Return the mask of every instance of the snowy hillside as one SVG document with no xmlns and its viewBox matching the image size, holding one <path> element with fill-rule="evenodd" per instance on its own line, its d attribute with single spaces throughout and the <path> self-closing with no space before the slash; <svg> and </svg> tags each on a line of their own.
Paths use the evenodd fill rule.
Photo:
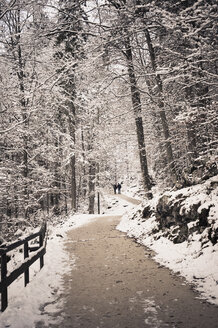
<svg viewBox="0 0 218 328">
<path fill-rule="evenodd" d="M 190 187 L 157 195 L 151 200 L 143 202 L 137 209 L 133 209 L 131 213 L 126 214 L 122 219 L 117 229 L 127 233 L 129 237 L 134 237 L 138 242 L 147 246 L 155 252 L 155 260 L 171 269 L 175 272 L 185 277 L 189 283 L 193 283 L 202 296 L 213 303 L 218 304 L 218 233 L 218 196 L 217 192 L 218 180 L 218 175 L 208 180 L 204 183 Z"/>
</svg>

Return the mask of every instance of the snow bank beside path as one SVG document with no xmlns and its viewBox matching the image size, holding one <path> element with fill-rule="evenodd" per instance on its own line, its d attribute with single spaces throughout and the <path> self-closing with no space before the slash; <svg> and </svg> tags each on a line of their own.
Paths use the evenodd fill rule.
<svg viewBox="0 0 218 328">
<path fill-rule="evenodd" d="M 127 232 L 127 236 L 136 238 L 138 242 L 148 247 L 156 253 L 154 259 L 161 264 L 180 274 L 186 278 L 189 283 L 193 283 L 198 291 L 201 293 L 202 297 L 207 299 L 210 302 L 218 305 L 218 245 L 213 246 L 211 243 L 206 249 L 202 249 L 198 236 L 195 236 L 195 240 L 190 243 L 186 242 L 179 244 L 175 244 L 167 238 L 162 237 L 156 241 L 152 235 L 148 236 L 153 229 L 156 229 L 156 222 L 154 217 L 149 219 L 139 226 L 138 222 L 129 218 L 127 215 L 118 226 L 117 229 L 123 232 Z"/>
<path fill-rule="evenodd" d="M 89 215 L 79 214 L 71 216 L 61 223 L 55 226 L 48 225 L 49 237 L 47 243 L 47 249 L 44 261 L 45 265 L 41 271 L 39 271 L 39 260 L 30 267 L 30 282 L 25 288 L 23 274 L 8 288 L 9 305 L 4 313 L 0 313 L 0 328 L 4 328 L 8 327 L 15 328 L 33 328 L 36 323 L 43 322 L 43 325 L 50 325 L 54 319 L 56 325 L 58 318 L 52 319 L 51 315 L 60 312 L 62 307 L 62 302 L 59 298 L 63 291 L 62 280 L 62 276 L 71 270 L 75 260 L 69 256 L 65 249 L 66 234 L 69 230 L 77 228 L 90 222 L 103 215 Z M 107 215 L 121 216 L 134 205 L 128 203 L 124 200 L 119 199 L 116 195 L 106 195 L 105 202 L 104 214 Z M 23 254 L 18 254 L 19 258 L 17 264 L 20 262 L 20 258 L 23 258 Z M 16 263 L 9 263 L 10 270 L 14 269 L 11 265 Z"/>
<path fill-rule="evenodd" d="M 70 259 L 64 249 L 64 244 L 67 231 L 86 224 L 96 218 L 96 215 L 76 215 L 68 217 L 70 218 L 58 226 L 54 227 L 49 227 L 49 236 L 47 244 L 47 250 L 44 261 L 45 265 L 40 272 L 39 269 L 39 261 L 35 262 L 33 266 L 30 269 L 30 282 L 24 289 L 24 279 L 22 274 L 9 288 L 8 291 L 9 305 L 5 312 L 0 313 L 0 328 L 4 328 L 8 327 L 15 328 L 32 328 L 36 322 L 42 321 L 47 325 L 52 322 L 49 313 L 59 312 L 57 311 L 60 310 L 61 302 L 57 302 L 59 295 L 63 292 L 62 279 L 62 275 L 66 273 L 71 269 L 74 259 Z"/>
<path fill-rule="evenodd" d="M 196 290 L 200 292 L 202 298 L 206 299 L 210 302 L 218 305 L 218 242 L 214 246 L 208 238 L 208 230 L 207 226 L 201 233 L 197 232 L 192 232 L 186 241 L 179 243 L 174 243 L 166 237 L 166 231 L 160 229 L 159 221 L 156 218 L 154 212 L 147 218 L 143 219 L 142 216 L 143 209 L 149 204 L 151 208 L 156 206 L 160 195 L 156 195 L 154 199 L 132 209 L 128 214 L 124 215 L 117 229 L 123 232 L 126 232 L 129 237 L 133 237 L 140 243 L 148 247 L 155 252 L 154 260 L 185 277 L 188 282 L 194 285 Z M 185 194 L 189 193 L 188 198 L 184 202 L 184 206 L 187 210 L 191 206 L 196 198 L 201 200 L 201 207 L 207 207 L 208 203 L 213 204 L 208 221 L 213 217 L 213 223 L 216 227 L 218 223 L 217 211 L 218 196 L 215 190 L 207 196 L 204 190 L 204 185 L 195 186 L 176 192 Z M 193 221 L 188 224 L 191 228 L 192 223 L 195 224 L 194 217 Z"/>
</svg>

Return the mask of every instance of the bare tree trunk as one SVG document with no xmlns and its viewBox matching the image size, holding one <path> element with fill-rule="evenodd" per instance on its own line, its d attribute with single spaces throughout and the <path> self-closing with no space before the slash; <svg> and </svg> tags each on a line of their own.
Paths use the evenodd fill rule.
<svg viewBox="0 0 218 328">
<path fill-rule="evenodd" d="M 157 72 L 157 67 L 155 53 L 152 43 L 150 35 L 148 29 L 145 29 L 145 35 L 148 47 L 151 63 L 152 68 L 154 73 L 155 73 L 155 79 L 158 91 L 158 105 L 160 112 L 160 117 L 162 125 L 165 142 L 167 161 L 169 165 L 172 172 L 175 173 L 174 170 L 174 163 L 172 147 L 170 139 L 170 134 L 167 120 L 166 116 L 164 103 L 163 98 L 163 90 L 162 81 L 160 76 Z"/>
<path fill-rule="evenodd" d="M 76 164 L 75 155 L 72 155 L 70 163 L 71 169 L 71 206 L 73 210 L 76 210 L 76 205 L 77 207 L 76 200 Z"/>
<path fill-rule="evenodd" d="M 14 185 L 14 208 L 15 218 L 18 218 L 19 206 L 17 192 L 17 187 L 15 183 Z"/>
<path fill-rule="evenodd" d="M 75 133 L 75 108 L 73 102 L 71 102 L 71 112 L 69 118 L 69 123 L 70 133 L 72 140 L 74 144 L 74 152 L 71 156 L 70 164 L 71 174 L 71 206 L 73 210 L 76 210 L 77 205 L 76 196 L 77 192 L 76 181 L 76 167 L 75 148 L 75 144 L 76 140 Z"/>
<path fill-rule="evenodd" d="M 24 85 L 24 65 L 21 46 L 20 44 L 21 40 L 20 41 L 21 35 L 21 34 L 20 11 L 18 8 L 17 15 L 17 31 L 16 40 L 18 52 L 17 51 L 18 61 L 18 70 L 17 74 L 19 82 L 19 85 L 21 96 L 20 102 L 22 110 L 22 115 L 24 127 L 23 146 L 23 166 L 24 188 L 24 206 L 25 210 L 24 215 L 26 220 L 28 216 L 28 197 L 29 199 L 28 190 L 28 184 L 27 180 L 28 176 L 28 141 L 27 132 L 28 124 L 27 107 L 26 109 L 27 104 L 24 93 L 25 90 Z"/>
<path fill-rule="evenodd" d="M 95 185 L 96 169 L 96 165 L 94 161 L 92 161 L 90 162 L 89 171 L 89 209 L 88 207 L 89 214 L 94 214 L 94 210 L 95 196 Z"/>
<path fill-rule="evenodd" d="M 83 127 L 81 130 L 81 140 L 82 148 L 82 152 L 83 164 L 82 162 L 83 168 L 83 174 L 81 190 L 82 196 L 85 197 L 87 193 L 87 184 L 86 171 L 86 167 L 85 162 L 86 164 L 85 148 L 84 136 Z"/>
<path fill-rule="evenodd" d="M 65 214 L 68 214 L 68 210 L 67 199 L 67 195 L 66 182 L 65 177 L 63 177 L 62 182 L 63 191 L 64 197 L 64 208 Z"/>
<path fill-rule="evenodd" d="M 50 208 L 50 201 L 49 192 L 47 192 L 46 195 L 46 204 L 47 214 L 49 214 Z"/>
<path fill-rule="evenodd" d="M 196 144 L 196 138 L 195 127 L 193 126 L 193 122 L 186 122 L 186 126 L 188 142 L 188 154 L 189 164 L 192 164 L 194 159 L 197 157 Z"/>
<path fill-rule="evenodd" d="M 54 185 L 55 189 L 54 196 L 54 213 L 57 215 L 61 214 L 60 213 L 60 209 L 59 205 L 60 199 L 60 186 L 61 188 L 60 182 L 59 165 L 60 167 L 59 158 L 60 154 L 60 150 L 59 146 L 60 144 L 59 140 L 56 140 L 55 145 L 56 149 L 58 149 L 56 163 L 55 161 L 54 168 L 54 179 L 55 177 Z"/>
<path fill-rule="evenodd" d="M 139 155 L 140 159 L 141 169 L 143 180 L 144 189 L 148 192 L 151 188 L 151 185 L 149 176 L 148 171 L 147 158 L 145 146 L 144 133 L 143 123 L 142 119 L 141 110 L 141 104 L 140 93 L 138 89 L 136 80 L 134 67 L 133 63 L 132 52 L 129 36 L 127 36 L 125 40 L 125 54 L 127 59 L 128 73 L 130 82 L 131 90 L 131 95 L 134 113 L 135 115 L 135 120 L 136 128 L 138 143 Z"/>
</svg>

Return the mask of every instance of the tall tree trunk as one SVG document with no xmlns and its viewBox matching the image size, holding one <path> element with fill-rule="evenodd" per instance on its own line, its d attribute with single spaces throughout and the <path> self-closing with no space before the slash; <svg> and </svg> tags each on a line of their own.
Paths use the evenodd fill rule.
<svg viewBox="0 0 218 328">
<path fill-rule="evenodd" d="M 192 164 L 194 160 L 197 156 L 196 145 L 196 140 L 195 125 L 194 127 L 193 122 L 186 121 L 186 127 L 188 143 L 188 154 L 189 164 Z"/>
<path fill-rule="evenodd" d="M 96 169 L 96 165 L 94 161 L 92 161 L 90 162 L 89 171 L 89 209 L 88 207 L 89 214 L 94 214 L 95 195 L 95 185 Z"/>
<path fill-rule="evenodd" d="M 28 127 L 27 104 L 24 92 L 25 92 L 24 83 L 24 65 L 21 46 L 20 44 L 21 40 L 21 30 L 20 15 L 20 11 L 18 8 L 17 15 L 17 32 L 16 39 L 17 47 L 18 67 L 17 76 L 18 76 L 20 92 L 21 96 L 20 101 L 21 106 L 24 129 L 23 142 L 23 166 L 24 188 L 24 209 L 25 207 L 24 214 L 26 220 L 28 216 L 28 197 L 29 199 L 28 190 L 28 184 L 27 180 L 28 176 L 28 142 L 27 131 Z"/>
<path fill-rule="evenodd" d="M 16 182 L 14 185 L 14 192 L 13 190 L 14 196 L 14 208 L 15 218 L 19 218 L 18 217 L 19 206 L 17 192 L 18 194 Z"/>
<path fill-rule="evenodd" d="M 173 173 L 175 173 L 174 167 L 174 163 L 172 147 L 170 139 L 170 134 L 167 120 L 166 116 L 164 103 L 163 98 L 163 90 L 162 81 L 160 76 L 157 72 L 157 68 L 155 52 L 153 46 L 150 35 L 148 29 L 145 29 L 145 35 L 148 47 L 151 63 L 152 68 L 154 73 L 155 73 L 155 79 L 158 92 L 158 105 L 160 112 L 160 117 L 162 125 L 165 142 L 167 161 L 172 172 Z"/>
<path fill-rule="evenodd" d="M 82 183 L 81 190 L 82 188 L 81 192 L 83 197 L 85 197 L 87 192 L 87 179 L 86 175 L 87 177 L 86 170 L 86 163 L 85 165 L 86 161 L 85 149 L 84 134 L 83 129 L 81 126 L 81 138 L 82 152 L 83 164 L 82 162 L 83 169 L 82 167 L 83 171 Z"/>
<path fill-rule="evenodd" d="M 76 205 L 77 207 L 76 200 L 76 164 L 75 155 L 72 155 L 70 163 L 71 169 L 71 206 L 73 210 L 76 210 Z"/>
<path fill-rule="evenodd" d="M 55 147 L 58 151 L 57 153 L 57 157 L 56 161 L 54 165 L 54 180 L 55 178 L 54 185 L 55 189 L 54 196 L 54 213 L 57 215 L 61 214 L 60 213 L 59 203 L 60 201 L 60 191 L 61 185 L 60 183 L 61 179 L 59 171 L 60 161 L 59 163 L 60 153 L 60 140 L 56 139 L 55 146 Z"/>
<path fill-rule="evenodd" d="M 68 212 L 67 197 L 67 193 L 66 182 L 65 175 L 62 179 L 62 185 L 64 197 L 64 209 L 66 215 Z"/>
<path fill-rule="evenodd" d="M 134 67 L 133 62 L 131 45 L 129 36 L 128 35 L 125 39 L 125 54 L 127 59 L 128 73 L 130 82 L 132 103 L 135 117 L 136 130 L 137 134 L 137 135 L 139 154 L 140 159 L 141 169 L 143 180 L 144 189 L 148 192 L 151 188 L 151 184 L 148 172 L 147 157 L 146 153 L 144 135 L 144 131 L 141 110 L 141 104 L 140 93 L 138 89 L 136 80 Z"/>
<path fill-rule="evenodd" d="M 77 192 L 76 179 L 76 166 L 75 147 L 76 138 L 75 133 L 75 107 L 72 100 L 70 105 L 71 111 L 71 112 L 69 116 L 69 128 L 71 137 L 74 144 L 73 146 L 74 150 L 74 152 L 71 156 L 70 162 L 71 176 L 71 206 L 73 210 L 76 210 L 77 205 L 76 196 Z"/>
<path fill-rule="evenodd" d="M 49 214 L 50 208 L 50 201 L 49 192 L 47 192 L 46 195 L 46 204 L 47 214 Z"/>
</svg>

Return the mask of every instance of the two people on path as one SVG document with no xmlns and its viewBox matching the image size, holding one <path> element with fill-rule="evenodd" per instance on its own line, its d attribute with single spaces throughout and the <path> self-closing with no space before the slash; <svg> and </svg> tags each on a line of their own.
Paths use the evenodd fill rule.
<svg viewBox="0 0 218 328">
<path fill-rule="evenodd" d="M 121 185 L 122 184 L 118 183 L 113 185 L 114 193 L 115 195 L 116 193 L 117 189 L 118 190 L 118 194 L 122 193 L 121 192 Z"/>
</svg>

